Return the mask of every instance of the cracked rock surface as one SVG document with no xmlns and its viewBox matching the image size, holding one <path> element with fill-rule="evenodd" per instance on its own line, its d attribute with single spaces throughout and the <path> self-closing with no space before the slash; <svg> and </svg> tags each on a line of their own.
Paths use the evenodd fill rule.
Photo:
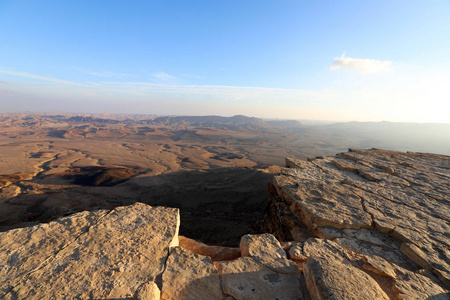
<svg viewBox="0 0 450 300">
<path fill-rule="evenodd" d="M 126 298 L 132 297 L 141 284 L 154 280 L 163 271 L 170 246 L 174 246 L 178 243 L 179 209 L 148 206 L 140 202 L 130 206 L 118 207 L 111 211 L 83 212 L 48 223 L 26 228 L 16 229 L 0 233 L 0 259 L 3 263 L 0 267 L 0 298 L 13 299 L 85 299 Z"/>
<path fill-rule="evenodd" d="M 241 249 L 237 249 L 243 256 L 236 259 L 234 252 L 229 261 L 218 261 L 214 263 L 210 257 L 191 252 L 179 246 L 179 210 L 174 208 L 153 207 L 139 202 L 129 206 L 118 207 L 110 211 L 82 212 L 47 223 L 0 233 L 0 258 L 3 263 L 0 267 L 0 299 L 136 299 L 147 300 L 166 299 L 302 299 L 300 288 L 300 280 L 301 274 L 296 264 L 288 259 L 286 253 L 272 234 L 242 236 Z M 222 247 L 212 247 L 208 250 L 223 252 Z"/>
<path fill-rule="evenodd" d="M 366 150 L 351 150 L 331 157 L 320 157 L 303 161 L 295 159 L 286 159 L 286 168 L 282 169 L 281 174 L 274 177 L 270 188 L 271 196 L 261 223 L 263 230 L 273 233 L 281 241 L 294 240 L 305 243 L 295 244 L 290 249 L 291 258 L 304 262 L 304 266 L 315 277 L 313 270 L 326 274 L 325 270 L 337 269 L 335 265 L 324 267 L 327 263 L 317 258 L 317 254 L 330 247 L 325 243 L 311 254 L 309 237 L 317 237 L 329 240 L 357 258 L 352 265 L 373 275 L 389 278 L 388 290 L 397 293 L 388 297 L 403 299 L 423 299 L 427 297 L 449 299 L 447 292 L 450 281 L 450 156 L 419 153 L 403 153 L 376 149 Z M 335 299 L 325 295 L 316 299 Z M 335 251 L 333 262 L 339 261 Z"/>
</svg>

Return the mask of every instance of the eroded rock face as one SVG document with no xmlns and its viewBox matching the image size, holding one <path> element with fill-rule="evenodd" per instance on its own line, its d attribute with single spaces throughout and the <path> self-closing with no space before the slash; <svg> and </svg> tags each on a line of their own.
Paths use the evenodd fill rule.
<svg viewBox="0 0 450 300">
<path fill-rule="evenodd" d="M 450 195 L 450 157 L 441 155 L 414 153 L 403 153 L 373 149 L 369 150 L 354 150 L 331 157 L 322 157 L 305 161 L 286 159 L 287 168 L 282 169 L 281 174 L 274 177 L 271 189 L 271 197 L 261 224 L 265 231 L 274 233 L 280 241 L 296 240 L 304 243 L 294 244 L 290 250 L 290 257 L 303 263 L 304 270 L 315 283 L 319 278 L 314 275 L 339 270 L 339 262 L 349 258 L 346 253 L 351 253 L 358 261 L 351 264 L 359 270 L 354 275 L 361 271 L 391 279 L 389 290 L 394 290 L 397 298 L 448 297 L 445 286 L 450 284 Z M 332 248 L 341 249 L 327 258 L 321 259 L 324 249 L 330 249 L 329 241 L 308 240 L 305 230 L 313 236 L 335 241 Z M 348 272 L 352 273 L 356 270 L 350 268 Z M 419 296 L 412 296 L 415 290 Z M 353 298 L 347 294 L 344 298 Z M 319 247 L 310 248 L 314 244 Z"/>
<path fill-rule="evenodd" d="M 0 257 L 6 264 L 1 267 L 1 296 L 19 299 L 68 299 L 125 298 L 133 296 L 140 285 L 153 280 L 163 272 L 170 246 L 174 246 L 178 244 L 179 213 L 177 209 L 150 206 L 139 203 L 130 206 L 117 208 L 109 212 L 104 211 L 80 213 L 46 224 L 0 233 Z"/>
</svg>

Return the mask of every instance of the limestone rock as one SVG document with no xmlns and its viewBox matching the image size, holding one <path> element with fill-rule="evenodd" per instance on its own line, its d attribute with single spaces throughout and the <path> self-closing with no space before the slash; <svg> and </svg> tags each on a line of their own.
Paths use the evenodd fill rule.
<svg viewBox="0 0 450 300">
<path fill-rule="evenodd" d="M 179 247 L 175 247 L 171 249 L 170 254 L 166 263 L 166 268 L 163 274 L 162 299 L 165 300 L 202 299 L 208 300 L 213 299 L 221 299 L 222 295 L 218 271 L 213 264 L 211 258 L 186 251 Z"/>
<path fill-rule="evenodd" d="M 395 270 L 395 267 L 394 267 L 388 262 L 384 259 L 378 256 L 374 255 L 372 256 L 366 256 L 362 259 L 367 263 L 363 265 L 364 268 L 378 274 L 389 277 L 396 279 L 397 277 Z"/>
<path fill-rule="evenodd" d="M 364 241 L 359 240 L 356 238 L 345 237 L 343 238 L 338 238 L 333 241 L 338 244 L 343 248 L 347 250 L 351 251 L 367 256 L 377 256 L 382 258 L 386 260 L 391 263 L 395 263 L 397 265 L 411 270 L 412 271 L 418 270 L 420 267 L 413 263 L 402 253 L 399 250 L 387 247 L 384 247 L 377 245 Z"/>
<path fill-rule="evenodd" d="M 292 245 L 289 251 L 291 258 L 303 261 L 307 260 L 302 265 L 307 287 L 312 299 L 386 299 L 382 297 L 389 297 L 383 291 L 380 286 L 375 280 L 359 269 L 354 266 L 358 264 L 359 257 L 351 254 L 343 247 L 336 242 L 324 239 L 310 239 L 305 242 Z M 365 277 L 360 281 L 358 281 L 359 275 Z M 364 285 L 366 290 L 360 292 Z M 372 297 L 380 297 L 382 298 L 370 298 Z"/>
<path fill-rule="evenodd" d="M 179 222 L 179 213 L 177 209 L 150 206 L 139 203 L 130 206 L 119 207 L 107 213 L 103 211 L 97 212 L 76 214 L 51 223 L 0 233 L 1 254 L 10 265 L 2 269 L 5 289 L 2 291 L 3 295 L 8 294 L 20 299 L 80 299 L 103 298 L 123 298 L 132 297 L 140 285 L 153 280 L 163 272 L 169 246 L 176 245 Z M 15 240 L 10 240 L 13 233 Z M 28 263 L 23 263 L 25 259 Z"/>
<path fill-rule="evenodd" d="M 338 261 L 321 258 L 317 258 L 309 257 L 304 267 L 304 272 L 306 279 L 306 283 L 312 299 L 337 299 L 347 300 L 352 299 L 390 299 L 380 287 L 377 282 L 364 272 L 350 265 L 342 263 Z"/>
<path fill-rule="evenodd" d="M 53 259 L 55 255 L 69 244 L 73 243 L 79 236 L 87 232 L 87 230 L 105 216 L 107 212 L 102 210 L 95 212 L 83 212 L 48 223 L 40 224 L 35 226 L 15 229 L 0 233 L 0 274 L 0 294 L 5 293 L 15 286 L 23 281 L 29 274 L 45 265 L 46 262 Z"/>
<path fill-rule="evenodd" d="M 304 257 L 323 258 L 327 260 L 332 260 L 342 262 L 350 260 L 348 256 L 343 247 L 336 243 L 325 239 L 310 239 L 303 243 L 298 243 L 292 246 L 289 253 L 293 256 L 295 252 L 300 253 Z"/>
<path fill-rule="evenodd" d="M 274 236 L 270 234 L 266 234 L 256 235 L 247 234 L 242 237 L 240 243 L 240 248 L 242 256 L 250 256 L 260 258 L 258 259 L 270 260 L 282 258 L 287 259 L 286 254 L 278 240 Z"/>
<path fill-rule="evenodd" d="M 430 277 L 434 277 L 430 274 L 427 274 L 428 276 L 423 275 L 418 272 L 413 272 L 388 262 L 382 258 L 377 256 L 366 256 L 362 259 L 367 263 L 362 266 L 368 270 L 375 273 L 395 279 L 393 289 L 397 294 L 397 299 L 426 299 L 430 298 L 435 299 L 448 299 L 450 295 L 436 282 Z"/>
<path fill-rule="evenodd" d="M 155 282 L 151 281 L 152 282 L 143 283 L 145 284 L 141 285 L 135 295 L 135 300 L 160 300 L 161 291 L 159 289 Z"/>
<path fill-rule="evenodd" d="M 450 294 L 435 282 L 429 278 L 425 276 L 406 270 L 398 269 L 398 275 L 399 279 L 395 281 L 394 291 L 398 292 L 398 299 L 432 299 L 441 300 L 450 299 Z"/>
<path fill-rule="evenodd" d="M 240 246 L 243 257 L 231 261 L 223 262 L 217 262 L 216 265 L 219 270 L 222 286 L 224 293 L 236 299 L 302 299 L 299 282 L 301 275 L 297 265 L 288 259 L 280 244 L 273 235 L 267 234 L 259 235 L 246 235 L 241 238 Z"/>
<path fill-rule="evenodd" d="M 224 293 L 238 300 L 262 299 L 273 300 L 302 299 L 298 278 L 290 275 L 276 272 L 270 269 L 258 261 L 251 257 L 242 257 L 233 261 L 221 262 L 216 263 L 219 270 Z"/>
<path fill-rule="evenodd" d="M 273 177 L 270 202 L 263 218 L 268 223 L 263 228 L 272 228 L 277 238 L 287 238 L 279 232 L 298 231 L 300 222 L 312 234 L 317 237 L 332 239 L 346 249 L 365 255 L 376 255 L 389 262 L 413 272 L 417 271 L 421 267 L 431 271 L 445 284 L 450 285 L 450 203 L 450 186 L 447 181 L 450 176 L 450 156 L 419 153 L 404 153 L 376 149 L 366 150 L 353 149 L 332 157 L 302 161 L 294 159 L 286 159 L 287 168 L 283 168 L 280 175 Z M 286 222 L 278 216 L 290 215 L 290 221 Z M 294 253 L 290 256 L 304 259 L 304 254 Z M 289 211 L 276 211 L 277 206 Z M 275 201 L 280 204 L 274 205 Z"/>
<path fill-rule="evenodd" d="M 252 235 L 248 234 L 241 238 L 240 246 L 241 252 L 243 256 L 252 256 L 256 261 L 260 262 L 270 269 L 279 273 L 288 274 L 299 277 L 299 271 L 297 265 L 288 259 L 286 253 L 279 242 L 273 235 L 269 234 Z"/>
</svg>

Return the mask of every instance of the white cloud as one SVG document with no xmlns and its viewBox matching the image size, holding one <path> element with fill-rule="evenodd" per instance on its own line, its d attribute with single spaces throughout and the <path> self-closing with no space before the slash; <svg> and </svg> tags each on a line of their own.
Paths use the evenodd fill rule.
<svg viewBox="0 0 450 300">
<path fill-rule="evenodd" d="M 392 61 L 385 61 L 370 59 L 360 59 L 348 57 L 343 57 L 345 56 L 345 52 L 341 57 L 334 58 L 331 67 L 330 65 L 330 70 L 333 71 L 338 70 L 342 68 L 363 73 L 379 73 L 389 71 L 392 63 Z"/>
<path fill-rule="evenodd" d="M 28 73 L 12 71 L 2 70 L 0 68 L 0 73 L 19 77 L 23 77 L 32 79 L 36 79 L 38 80 L 51 82 L 63 84 L 78 86 L 88 86 L 85 84 L 74 82 L 58 79 L 44 76 L 36 75 Z"/>
<path fill-rule="evenodd" d="M 152 73 L 152 77 L 156 80 L 155 81 L 162 83 L 167 82 L 173 82 L 173 81 L 178 79 L 177 77 L 170 75 L 164 72 L 158 72 L 153 74 Z"/>
<path fill-rule="evenodd" d="M 115 78 L 119 79 L 125 77 L 133 77 L 133 75 L 132 74 L 113 72 L 106 72 L 108 71 L 100 72 L 89 69 L 74 67 L 72 67 L 72 69 L 77 71 L 80 72 L 93 76 L 107 78 Z"/>
</svg>

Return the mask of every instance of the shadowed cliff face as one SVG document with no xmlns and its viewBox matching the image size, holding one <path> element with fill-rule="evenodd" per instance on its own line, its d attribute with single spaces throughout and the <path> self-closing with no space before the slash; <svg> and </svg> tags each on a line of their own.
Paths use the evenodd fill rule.
<svg viewBox="0 0 450 300">
<path fill-rule="evenodd" d="M 255 232 L 255 224 L 260 218 L 268 198 L 267 184 L 270 180 L 273 174 L 245 168 L 219 168 L 206 171 L 181 171 L 157 176 L 149 179 L 148 186 L 136 200 L 152 205 L 160 205 L 180 208 L 181 220 L 180 234 L 214 245 L 237 246 L 242 235 Z"/>
</svg>

